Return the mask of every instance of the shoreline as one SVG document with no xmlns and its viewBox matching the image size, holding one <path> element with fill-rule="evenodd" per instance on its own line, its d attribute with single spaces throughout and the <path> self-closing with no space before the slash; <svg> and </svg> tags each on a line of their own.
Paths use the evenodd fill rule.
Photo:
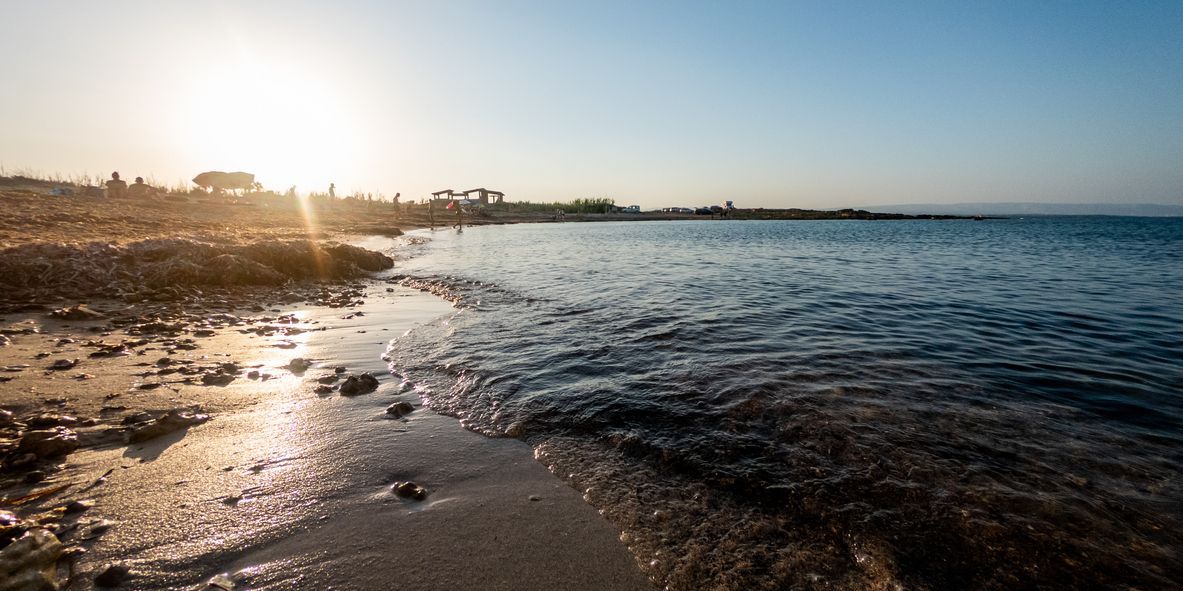
<svg viewBox="0 0 1183 591">
<path fill-rule="evenodd" d="M 413 326 L 456 311 L 438 298 L 381 282 L 381 277 L 337 288 L 346 293 L 329 305 L 289 304 L 261 311 L 251 295 L 238 298 L 252 313 L 240 315 L 175 301 L 159 306 L 176 310 L 175 334 L 143 335 L 143 321 L 110 331 L 109 319 L 64 323 L 41 312 L 7 313 L 4 326 L 39 327 L 36 333 L 10 335 L 0 365 L 30 365 L 1 385 L 4 406 L 18 410 L 18 419 L 44 414 L 70 418 L 84 448 L 47 463 L 65 462 L 62 471 L 46 470 L 42 482 L 16 482 L 7 474 L 3 493 L 8 501 L 66 485 L 70 487 L 6 509 L 28 518 L 76 500 L 94 504 L 88 511 L 51 517 L 43 526 L 60 533 L 63 544 L 88 550 L 76 560 L 73 587 L 86 589 L 112 563 L 129 567 L 128 588 L 190 588 L 224 572 L 253 589 L 309 584 L 359 589 L 382 588 L 395 579 L 401 588 L 435 589 L 477 585 L 494 588 L 651 589 L 614 529 L 581 496 L 533 459 L 530 446 L 517 440 L 491 439 L 463 429 L 458 421 L 421 407 L 417 395 L 395 380 L 379 357 L 387 341 Z M 124 420 L 146 411 L 157 422 L 178 407 L 213 418 L 141 443 L 126 445 Z M 326 392 L 318 381 L 339 364 L 352 376 L 366 371 L 378 377 L 378 391 L 355 397 Z M 113 342 L 146 340 L 111 358 L 89 358 L 94 340 Z M 409 479 L 428 489 L 425 501 L 401 499 L 391 488 Z M 226 375 L 216 365 L 234 362 L 239 372 L 227 385 L 202 385 L 204 375 Z M 408 402 L 415 410 L 403 419 L 390 419 L 384 409 L 394 402 Z M 158 374 L 175 368 L 200 367 L 187 384 Z M 301 376 L 282 366 L 295 357 L 319 360 Z M 51 372 L 41 367 L 59 359 L 80 359 L 75 369 Z M 52 355 L 17 363 L 42 348 Z M 264 381 L 245 377 L 252 371 L 274 376 Z M 166 354 L 179 363 L 158 366 Z"/>
</svg>

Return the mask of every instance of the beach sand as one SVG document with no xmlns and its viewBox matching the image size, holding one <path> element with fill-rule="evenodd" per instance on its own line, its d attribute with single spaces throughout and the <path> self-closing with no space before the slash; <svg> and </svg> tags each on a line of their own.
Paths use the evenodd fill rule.
<svg viewBox="0 0 1183 591">
<path fill-rule="evenodd" d="M 47 314 L 52 306 L 76 302 L 66 295 L 40 308 L 9 305 L 0 326 L 8 328 L 7 345 L 0 347 L 0 378 L 0 407 L 12 412 L 12 419 L 71 430 L 83 445 L 75 452 L 2 472 L 0 508 L 27 519 L 36 516 L 68 546 L 86 549 L 73 563 L 73 589 L 94 587 L 94 578 L 116 563 L 130 570 L 122 588 L 200 588 L 214 576 L 221 584 L 253 589 L 327 588 L 340 589 L 650 589 L 615 530 L 573 490 L 548 473 L 522 441 L 488 438 L 463 430 L 457 421 L 422 408 L 414 386 L 391 376 L 381 356 L 394 339 L 421 322 L 445 322 L 458 311 L 439 298 L 375 280 L 335 285 L 332 296 L 278 305 L 249 294 L 222 298 L 222 303 L 86 301 L 105 318 L 66 321 Z M 191 426 L 136 443 L 124 442 L 149 425 L 167 423 L 170 409 L 175 416 L 196 417 Z M 377 391 L 351 397 L 326 390 L 364 372 L 378 377 Z M 0 233 L 8 245 L 61 236 L 4 223 Z M 124 241 L 142 236 L 115 223 L 105 234 L 90 223 L 86 239 Z M 231 241 L 278 231 L 245 224 L 217 237 Z M 22 431 L 11 423 L 0 430 L 9 461 Z M 422 500 L 398 496 L 393 487 L 409 481 L 427 492 Z M 81 499 L 94 502 L 88 510 L 66 513 L 53 509 Z M 414 411 L 395 419 L 385 409 L 396 402 L 408 402 Z M 288 366 L 295 357 L 312 361 L 304 372 Z M 78 359 L 77 365 L 52 371 L 53 363 Z"/>
</svg>

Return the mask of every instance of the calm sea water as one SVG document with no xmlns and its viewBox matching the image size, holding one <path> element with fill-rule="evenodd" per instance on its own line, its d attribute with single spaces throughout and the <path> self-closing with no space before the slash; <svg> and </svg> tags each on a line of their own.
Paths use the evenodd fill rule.
<svg viewBox="0 0 1183 591">
<path fill-rule="evenodd" d="M 862 589 L 1177 588 L 1183 580 L 1183 219 L 1081 217 L 939 222 L 760 222 L 738 221 L 521 225 L 429 232 L 398 267 L 411 284 L 431 287 L 457 300 L 460 314 L 410 334 L 391 345 L 392 369 L 418 384 L 430 405 L 484 434 L 522 438 L 534 446 L 538 457 L 624 532 L 622 538 L 658 585 L 675 589 Z"/>
</svg>

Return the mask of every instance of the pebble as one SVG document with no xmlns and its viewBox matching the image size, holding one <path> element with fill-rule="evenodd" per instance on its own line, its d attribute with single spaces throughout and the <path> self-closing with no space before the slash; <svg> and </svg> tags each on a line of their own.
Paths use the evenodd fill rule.
<svg viewBox="0 0 1183 591">
<path fill-rule="evenodd" d="M 419 501 L 424 500 L 427 496 L 427 490 L 413 482 L 408 481 L 397 483 L 392 487 L 392 491 L 398 496 L 404 498 L 410 498 Z"/>
<path fill-rule="evenodd" d="M 88 510 L 94 506 L 94 500 L 75 500 L 65 505 L 65 512 L 68 514 L 84 512 Z"/>
<path fill-rule="evenodd" d="M 54 371 L 67 370 L 76 366 L 80 361 L 80 359 L 69 360 L 67 359 L 58 359 L 47 368 Z"/>
</svg>

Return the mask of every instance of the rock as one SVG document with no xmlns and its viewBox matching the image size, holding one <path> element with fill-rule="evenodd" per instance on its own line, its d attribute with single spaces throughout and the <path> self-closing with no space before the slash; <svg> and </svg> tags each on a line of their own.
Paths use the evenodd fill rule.
<svg viewBox="0 0 1183 591">
<path fill-rule="evenodd" d="M 408 481 L 397 483 L 392 487 L 392 491 L 398 496 L 404 498 L 410 498 L 420 502 L 427 497 L 427 490 L 413 482 Z"/>
<path fill-rule="evenodd" d="M 218 372 L 216 373 L 207 373 L 202 375 L 202 384 L 209 386 L 224 386 L 228 385 L 236 379 L 236 375 Z"/>
<path fill-rule="evenodd" d="M 233 591 L 236 587 L 235 583 L 228 573 L 221 573 L 211 578 L 207 583 L 207 587 L 224 591 Z"/>
<path fill-rule="evenodd" d="M 11 425 L 14 421 L 14 416 L 12 412 L 0 408 L 0 426 L 7 426 Z"/>
<path fill-rule="evenodd" d="M 66 514 L 80 513 L 88 510 L 94 506 L 94 500 L 73 500 L 64 507 Z"/>
<path fill-rule="evenodd" d="M 314 391 L 317 394 L 327 394 L 331 393 L 335 390 L 332 386 L 324 385 L 317 385 Z"/>
<path fill-rule="evenodd" d="M 17 449 L 18 453 L 33 453 L 40 459 L 64 456 L 72 452 L 78 448 L 78 442 L 76 434 L 71 430 L 65 427 L 56 427 L 52 429 L 26 431 L 22 437 Z"/>
<path fill-rule="evenodd" d="M 395 418 L 401 418 L 413 412 L 414 408 L 410 403 L 403 401 L 401 402 L 397 402 L 389 406 L 386 410 L 386 414 L 393 416 Z"/>
<path fill-rule="evenodd" d="M 347 368 L 344 366 L 338 366 L 334 368 L 334 372 L 337 374 L 342 374 L 346 372 Z"/>
<path fill-rule="evenodd" d="M 4 574 L 0 581 L 0 591 L 39 590 L 58 590 L 66 577 L 59 576 L 58 563 L 63 553 L 64 547 L 55 535 L 44 529 L 35 528 L 30 530 L 0 551 L 0 573 Z"/>
<path fill-rule="evenodd" d="M 258 379 L 260 376 L 260 372 L 256 370 L 251 371 L 247 373 L 247 378 L 254 380 L 254 379 Z"/>
<path fill-rule="evenodd" d="M 47 478 L 47 474 L 42 470 L 33 470 L 26 473 L 24 477 L 24 483 L 35 484 L 41 482 Z"/>
<path fill-rule="evenodd" d="M 71 426 L 77 424 L 78 420 L 74 417 L 66 415 L 61 415 L 46 413 L 27 419 L 25 422 L 27 426 L 33 429 L 42 429 L 60 426 Z"/>
<path fill-rule="evenodd" d="M 173 409 L 163 416 L 147 424 L 134 427 L 124 435 L 127 443 L 137 443 L 145 441 L 195 425 L 203 423 L 209 420 L 209 415 L 182 409 Z"/>
<path fill-rule="evenodd" d="M 9 460 L 8 463 L 9 467 L 17 470 L 29 467 L 35 464 L 38 459 L 37 455 L 33 453 L 23 453 L 17 455 Z"/>
<path fill-rule="evenodd" d="M 58 371 L 67 370 L 76 366 L 81 360 L 76 358 L 77 359 L 71 360 L 63 359 L 57 360 L 49 366 L 48 370 Z"/>
<path fill-rule="evenodd" d="M 96 585 L 109 588 L 116 587 L 123 583 L 130 576 L 130 570 L 127 566 L 120 564 L 113 564 L 104 569 L 94 580 Z"/>
<path fill-rule="evenodd" d="M 294 373 L 298 373 L 306 371 L 313 363 L 303 358 L 294 358 L 288 363 L 287 368 Z"/>
<path fill-rule="evenodd" d="M 318 378 L 317 382 L 321 384 L 332 384 L 339 380 L 339 374 L 330 374 Z"/>
<path fill-rule="evenodd" d="M 363 394 L 372 392 L 378 388 L 379 384 L 378 380 L 372 375 L 368 373 L 350 376 L 340 385 L 339 390 L 342 395 L 350 396 Z"/>
<path fill-rule="evenodd" d="M 10 338 L 6 336 L 0 335 L 0 347 L 7 346 L 11 344 L 11 340 Z"/>
<path fill-rule="evenodd" d="M 125 416 L 122 420 L 122 424 L 127 425 L 131 425 L 139 423 L 144 423 L 153 420 L 152 414 L 142 411 Z"/>
<path fill-rule="evenodd" d="M 96 320 L 106 318 L 105 315 L 89 308 L 84 304 L 75 305 L 77 306 L 55 309 L 50 313 L 53 317 L 61 319 L 75 321 Z"/>
</svg>

